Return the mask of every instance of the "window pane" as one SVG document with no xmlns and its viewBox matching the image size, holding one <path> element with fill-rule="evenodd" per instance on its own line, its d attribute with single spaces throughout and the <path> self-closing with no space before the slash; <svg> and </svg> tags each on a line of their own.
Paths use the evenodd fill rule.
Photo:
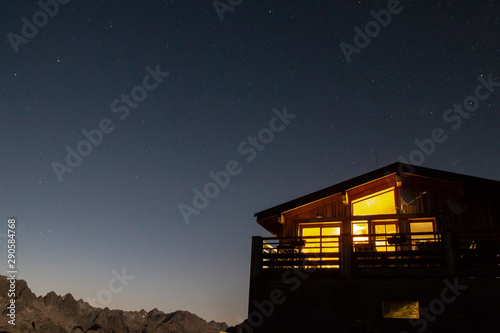
<svg viewBox="0 0 500 333">
<path fill-rule="evenodd" d="M 315 237 L 313 238 L 305 238 L 305 244 L 302 249 L 302 253 L 322 253 L 318 257 L 306 258 L 309 260 L 314 261 L 333 260 L 335 261 L 339 259 L 328 254 L 339 253 L 339 238 L 341 231 L 340 222 L 336 222 L 334 223 L 326 223 L 323 225 L 307 226 L 301 225 L 300 228 L 302 237 Z M 339 265 L 320 265 L 319 268 L 339 268 Z M 315 238 L 320 236 L 323 238 Z"/>
<path fill-rule="evenodd" d="M 352 215 L 365 215 L 388 214 L 396 214 L 395 201 L 394 190 L 393 190 L 383 192 L 379 192 L 354 201 L 352 205 Z"/>
<path fill-rule="evenodd" d="M 433 232 L 434 230 L 433 226 L 433 222 L 412 222 L 411 221 L 410 226 L 411 233 L 428 232 Z"/>
<path fill-rule="evenodd" d="M 368 234 L 368 223 L 366 222 L 352 222 L 352 233 L 355 235 L 361 235 Z"/>
<path fill-rule="evenodd" d="M 431 234 L 434 232 L 434 225 L 433 221 L 424 221 L 414 222 L 410 221 L 410 229 L 411 233 L 428 233 L 430 234 L 416 235 L 411 235 L 412 243 L 416 245 L 418 244 L 427 243 L 435 241 L 435 235 Z M 415 246 L 412 248 L 415 250 L 425 248 L 425 245 L 419 247 Z"/>
<path fill-rule="evenodd" d="M 395 223 L 389 223 L 385 224 L 375 224 L 375 233 L 378 234 L 392 234 L 397 232 L 397 227 Z M 377 251 L 385 252 L 388 251 L 395 251 L 396 248 L 394 246 L 390 246 L 387 241 L 387 236 L 380 236 L 376 237 L 376 247 Z"/>
<path fill-rule="evenodd" d="M 352 222 L 352 234 L 355 235 L 368 235 L 368 225 L 367 221 L 355 221 L 357 222 Z M 359 243 L 368 243 L 368 237 L 353 237 L 353 240 L 354 244 Z"/>
<path fill-rule="evenodd" d="M 387 224 L 386 227 L 386 232 L 387 234 L 396 233 L 396 225 L 394 224 Z"/>
<path fill-rule="evenodd" d="M 321 230 L 318 226 L 318 228 L 303 228 L 302 231 L 302 236 L 306 237 L 307 236 L 320 236 L 321 234 Z"/>
<path fill-rule="evenodd" d="M 322 229 L 322 235 L 325 236 L 339 236 L 340 234 L 340 227 L 325 227 L 323 228 Z"/>
<path fill-rule="evenodd" d="M 382 305 L 383 315 L 384 318 L 409 319 L 420 319 L 419 312 L 419 301 L 382 301 Z"/>
</svg>

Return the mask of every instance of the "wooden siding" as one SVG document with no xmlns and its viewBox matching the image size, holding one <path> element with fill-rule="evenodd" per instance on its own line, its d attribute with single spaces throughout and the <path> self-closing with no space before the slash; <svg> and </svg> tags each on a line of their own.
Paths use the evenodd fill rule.
<svg viewBox="0 0 500 333">
<path fill-rule="evenodd" d="M 387 176 L 361 185 L 353 188 L 346 190 L 348 196 L 349 202 L 366 196 L 371 194 L 385 190 L 391 188 L 396 187 L 396 178 L 397 180 L 396 174 L 392 174 Z"/>
<path fill-rule="evenodd" d="M 437 179 L 410 174 L 403 174 L 398 178 L 395 173 L 349 189 L 345 189 L 344 195 L 340 192 L 290 210 L 283 212 L 281 216 L 273 216 L 257 222 L 278 237 L 298 236 L 299 223 L 338 222 L 344 222 L 344 232 L 350 232 L 349 223 L 352 218 L 351 213 L 352 201 L 371 194 L 390 188 L 395 188 L 397 213 L 386 217 L 398 219 L 404 222 L 408 218 L 435 218 L 437 231 L 447 230 L 466 231 L 500 230 L 500 211 L 493 203 L 498 194 L 490 189 L 477 188 L 469 184 L 465 186 L 455 182 Z M 402 201 L 400 191 L 404 191 L 414 198 L 425 192 L 419 199 L 415 200 L 414 205 L 408 205 Z M 363 216 L 356 219 L 371 219 L 380 217 Z M 343 203 L 347 194 L 348 204 Z M 399 179 L 401 187 L 397 187 Z"/>
<path fill-rule="evenodd" d="M 298 225 L 301 221 L 319 222 L 332 221 L 340 221 L 350 215 L 350 210 L 349 205 L 344 205 L 342 198 L 342 193 L 338 193 L 325 200 L 321 200 L 306 206 L 284 213 L 285 221 L 282 236 L 284 237 L 297 235 Z M 320 219 L 316 217 L 320 215 L 324 217 Z"/>
</svg>

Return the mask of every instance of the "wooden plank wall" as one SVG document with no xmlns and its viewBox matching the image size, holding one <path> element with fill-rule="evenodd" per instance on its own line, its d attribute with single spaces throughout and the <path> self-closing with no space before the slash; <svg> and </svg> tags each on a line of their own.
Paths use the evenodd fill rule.
<svg viewBox="0 0 500 333">
<path fill-rule="evenodd" d="M 396 203 L 398 210 L 402 207 L 405 214 L 415 216 L 435 217 L 437 225 L 437 231 L 447 230 L 468 231 L 500 230 L 500 203 L 495 203 L 499 194 L 469 185 L 464 186 L 457 183 L 413 175 L 406 175 L 403 179 L 401 188 L 415 197 L 426 190 L 427 194 L 416 200 L 414 206 L 400 203 L 399 188 L 396 188 Z M 297 236 L 299 222 L 332 222 L 350 219 L 351 201 L 364 196 L 392 187 L 396 186 L 396 175 L 390 176 L 347 190 L 349 205 L 343 203 L 342 192 L 283 213 L 284 223 L 279 232 L 278 236 Z M 324 217 L 318 220 L 318 214 Z"/>
</svg>

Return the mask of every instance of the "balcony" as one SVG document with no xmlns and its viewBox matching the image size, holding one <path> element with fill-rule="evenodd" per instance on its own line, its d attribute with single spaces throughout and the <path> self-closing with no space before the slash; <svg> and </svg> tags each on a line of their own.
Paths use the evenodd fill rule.
<svg viewBox="0 0 500 333">
<path fill-rule="evenodd" d="M 500 235 L 490 232 L 473 232 L 465 233 L 446 232 L 440 233 L 375 234 L 365 235 L 343 234 L 339 236 L 311 237 L 253 238 L 251 272 L 251 278 L 278 275 L 289 269 L 301 269 L 312 272 L 316 275 L 337 278 L 364 277 L 444 277 L 457 275 L 471 277 L 500 277 Z"/>
</svg>

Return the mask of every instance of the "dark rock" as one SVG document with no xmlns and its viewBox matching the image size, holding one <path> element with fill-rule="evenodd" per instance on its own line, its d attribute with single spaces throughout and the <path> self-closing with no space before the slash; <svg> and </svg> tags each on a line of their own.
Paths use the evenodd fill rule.
<svg viewBox="0 0 500 333">
<path fill-rule="evenodd" d="M 136 311 L 128 311 L 94 308 L 82 300 L 75 300 L 71 293 L 61 297 L 54 292 L 50 292 L 43 297 L 37 297 L 28 287 L 24 280 L 16 280 L 16 325 L 14 329 L 9 323 L 0 324 L 0 333 L 20 332 L 27 333 L 43 332 L 58 333 L 137 333 L 204 333 L 216 330 L 223 331 L 227 325 L 213 321 L 209 323 L 194 314 L 187 311 L 177 311 L 170 313 L 165 313 L 155 308 L 148 312 L 144 310 Z M 8 304 L 7 293 L 10 284 L 6 276 L 0 275 L 0 303 Z M 2 316 L 6 317 L 6 308 L 3 309 Z"/>
</svg>

